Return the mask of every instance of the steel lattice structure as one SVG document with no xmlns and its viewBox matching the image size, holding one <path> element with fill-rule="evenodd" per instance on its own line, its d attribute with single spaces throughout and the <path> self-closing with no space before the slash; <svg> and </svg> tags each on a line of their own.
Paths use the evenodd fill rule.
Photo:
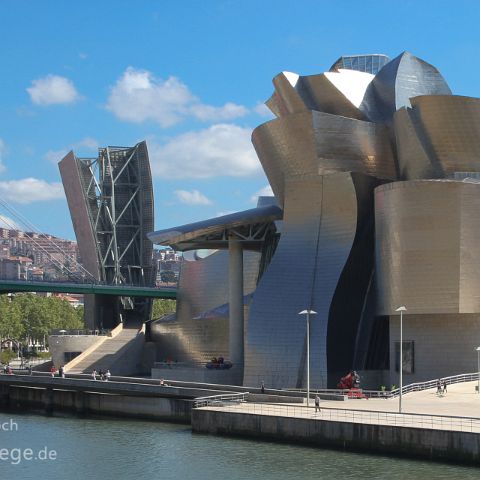
<svg viewBox="0 0 480 480">
<path fill-rule="evenodd" d="M 153 229 L 153 192 L 148 154 L 145 142 L 141 142 L 133 147 L 101 147 L 97 158 L 77 158 L 72 151 L 60 162 L 59 166 L 77 238 L 82 259 L 86 267 L 98 281 L 110 285 L 118 285 L 153 286 L 154 276 L 152 257 L 153 245 L 145 236 Z M 122 306 L 118 314 L 121 320 L 137 315 L 126 314 L 126 310 L 142 312 L 140 316 L 144 318 L 148 301 L 132 299 L 128 297 L 122 297 Z"/>
</svg>

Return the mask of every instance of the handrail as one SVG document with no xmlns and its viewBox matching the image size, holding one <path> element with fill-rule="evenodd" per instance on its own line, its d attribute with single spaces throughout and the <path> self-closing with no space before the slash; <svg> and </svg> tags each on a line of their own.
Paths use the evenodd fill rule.
<svg viewBox="0 0 480 480">
<path fill-rule="evenodd" d="M 443 386 L 444 381 L 448 385 L 479 380 L 479 375 L 478 371 L 473 373 L 460 374 L 446 377 L 440 377 L 440 380 Z M 402 395 L 408 393 L 430 389 L 437 387 L 438 379 L 428 381 L 409 384 L 402 387 Z M 386 391 L 376 390 L 368 390 L 360 389 L 364 396 L 370 398 L 393 398 L 399 395 L 401 389 L 398 388 Z M 346 395 L 352 390 L 348 389 L 311 389 L 310 391 L 311 395 L 316 394 L 333 394 Z M 305 390 L 299 389 L 288 389 L 288 391 L 294 391 L 306 394 Z"/>
<path fill-rule="evenodd" d="M 317 413 L 313 406 L 284 404 L 248 403 L 242 406 L 233 402 L 216 404 L 222 411 L 248 415 L 260 415 L 307 419 L 317 421 L 326 421 L 384 425 L 403 427 L 458 431 L 480 433 L 480 417 L 469 417 L 415 413 L 402 413 L 386 411 L 346 409 L 321 406 L 321 410 Z"/>
<path fill-rule="evenodd" d="M 216 405 L 217 406 L 222 406 L 226 403 L 238 403 L 246 401 L 246 397 L 250 392 L 243 392 L 241 393 L 234 393 L 230 394 L 216 395 L 204 397 L 199 397 L 195 399 L 194 404 L 194 408 L 199 408 L 203 407 Z"/>
</svg>

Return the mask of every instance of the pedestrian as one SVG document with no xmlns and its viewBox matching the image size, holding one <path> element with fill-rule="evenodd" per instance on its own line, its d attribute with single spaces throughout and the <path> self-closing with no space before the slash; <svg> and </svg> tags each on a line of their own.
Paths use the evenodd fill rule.
<svg viewBox="0 0 480 480">
<path fill-rule="evenodd" d="M 446 394 L 447 392 L 447 385 L 445 379 L 443 382 L 443 393 Z"/>
<path fill-rule="evenodd" d="M 28 373 L 29 376 L 30 374 L 30 377 L 33 373 L 33 370 L 31 365 L 28 365 L 27 369 Z"/>
<path fill-rule="evenodd" d="M 57 370 L 55 367 L 56 366 L 52 366 L 50 370 L 51 376 L 53 379 L 55 376 L 55 374 Z"/>
<path fill-rule="evenodd" d="M 99 373 L 100 380 L 104 380 L 104 374 L 102 369 L 99 369 L 98 375 Z"/>
<path fill-rule="evenodd" d="M 111 374 L 109 370 L 108 368 L 105 374 L 105 381 L 109 381 L 111 376 Z"/>
<path fill-rule="evenodd" d="M 437 394 L 441 394 L 442 392 L 442 386 L 441 381 L 439 378 L 437 381 Z"/>
<path fill-rule="evenodd" d="M 6 374 L 8 373 L 8 364 L 5 364 L 3 369 L 3 373 Z"/>
<path fill-rule="evenodd" d="M 265 384 L 263 380 L 261 383 L 261 393 L 264 394 L 265 392 Z"/>
<path fill-rule="evenodd" d="M 65 374 L 63 364 L 61 367 L 60 365 L 59 371 L 59 375 L 61 378 L 65 378 Z"/>
<path fill-rule="evenodd" d="M 95 368 L 92 372 L 92 378 L 95 382 L 96 381 L 97 373 L 96 369 Z"/>
<path fill-rule="evenodd" d="M 318 410 L 319 413 L 321 411 L 320 406 L 320 398 L 318 394 L 318 392 L 315 397 L 315 414 Z"/>
</svg>

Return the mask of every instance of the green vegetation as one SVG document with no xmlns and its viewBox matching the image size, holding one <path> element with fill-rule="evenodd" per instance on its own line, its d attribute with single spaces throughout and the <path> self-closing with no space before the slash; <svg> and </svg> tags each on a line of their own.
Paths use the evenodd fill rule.
<svg viewBox="0 0 480 480">
<path fill-rule="evenodd" d="M 12 361 L 11 360 L 17 357 L 17 354 L 14 352 L 10 350 L 0 351 L 0 363 L 6 365 L 4 364 L 8 364 Z"/>
<path fill-rule="evenodd" d="M 165 315 L 176 312 L 176 301 L 168 299 L 154 299 L 153 303 L 152 314 L 152 319 L 156 319 L 160 318 Z"/>
<path fill-rule="evenodd" d="M 31 294 L 16 295 L 11 301 L 6 295 L 0 295 L 0 339 L 12 339 L 20 341 L 30 338 L 30 339 L 40 341 L 54 329 L 80 329 L 84 328 L 83 314 L 83 307 L 74 308 L 65 300 L 55 297 L 44 297 Z"/>
</svg>

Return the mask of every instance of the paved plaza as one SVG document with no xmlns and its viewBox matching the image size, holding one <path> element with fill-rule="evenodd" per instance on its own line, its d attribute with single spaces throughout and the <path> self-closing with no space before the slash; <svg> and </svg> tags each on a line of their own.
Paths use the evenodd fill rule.
<svg viewBox="0 0 480 480">
<path fill-rule="evenodd" d="M 204 407 L 208 409 L 248 414 L 283 416 L 299 418 L 309 418 L 314 420 L 337 421 L 425 428 L 447 430 L 454 430 L 480 433 L 480 396 L 475 391 L 476 381 L 450 385 L 446 394 L 437 395 L 436 388 L 407 394 L 403 396 L 403 414 L 398 414 L 399 398 L 387 399 L 350 399 L 346 401 L 321 401 L 320 412 L 316 412 L 312 400 L 309 407 L 303 404 L 253 403 L 249 402 L 237 403 L 224 403 L 224 405 Z"/>
</svg>

